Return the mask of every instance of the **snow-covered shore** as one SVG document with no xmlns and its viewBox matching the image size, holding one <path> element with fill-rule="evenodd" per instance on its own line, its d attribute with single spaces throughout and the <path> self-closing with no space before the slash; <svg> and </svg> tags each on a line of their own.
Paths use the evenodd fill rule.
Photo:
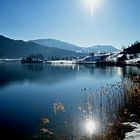
<svg viewBox="0 0 140 140">
<path fill-rule="evenodd" d="M 140 140 L 140 124 L 135 122 L 127 122 L 122 124 L 125 126 L 129 126 L 133 128 L 134 128 L 132 132 L 127 132 L 125 135 L 125 139 L 123 140 Z"/>
</svg>

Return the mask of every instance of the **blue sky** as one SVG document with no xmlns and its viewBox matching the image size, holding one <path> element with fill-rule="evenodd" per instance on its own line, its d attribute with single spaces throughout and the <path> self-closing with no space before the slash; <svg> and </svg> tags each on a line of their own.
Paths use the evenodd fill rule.
<svg viewBox="0 0 140 140">
<path fill-rule="evenodd" d="M 42 38 L 53 38 L 68 42 L 73 43 L 80 46 L 92 46 L 98 44 L 110 44 L 120 49 L 123 45 L 127 46 L 137 40 L 140 40 L 140 8 L 139 10 L 140 4 L 140 0 L 100 0 L 100 5 L 99 3 L 97 7 L 96 1 L 95 4 L 93 16 L 89 14 L 89 10 L 83 3 L 84 0 L 0 0 L 0 34 L 16 39 L 22 39 L 26 40 Z"/>
</svg>

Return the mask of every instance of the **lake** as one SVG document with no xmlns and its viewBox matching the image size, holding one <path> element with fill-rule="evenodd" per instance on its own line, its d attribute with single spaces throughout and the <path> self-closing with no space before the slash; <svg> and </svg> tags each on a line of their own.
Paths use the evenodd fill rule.
<svg viewBox="0 0 140 140">
<path fill-rule="evenodd" d="M 102 122 L 105 117 L 101 118 L 101 121 L 100 120 L 100 116 L 104 116 L 97 109 L 101 107 L 104 109 L 102 113 L 106 113 L 108 111 L 103 107 L 109 105 L 100 103 L 107 99 L 101 98 L 96 98 L 98 99 L 91 102 L 89 96 L 94 96 L 104 87 L 108 85 L 113 84 L 120 82 L 125 75 L 133 74 L 135 75 L 140 74 L 140 68 L 136 67 L 113 67 L 105 66 L 83 65 L 60 65 L 38 64 L 21 64 L 17 63 L 9 64 L 0 64 L 0 136 L 6 136 L 8 135 L 15 138 L 19 137 L 24 139 L 34 137 L 41 133 L 42 128 L 47 128 L 49 132 L 55 133 L 60 136 L 63 132 L 63 135 L 67 135 L 73 139 L 72 136 L 83 135 L 87 133 L 84 127 L 84 121 L 85 117 L 87 117 L 86 113 L 91 113 L 90 117 L 94 115 L 95 120 Z M 49 122 L 42 122 L 42 118 L 48 118 Z M 106 117 L 106 121 L 110 120 L 107 115 Z M 96 107 L 96 112 L 91 110 Z M 105 124 L 103 127 L 103 131 L 105 131 Z M 118 100 L 122 100 L 120 95 Z M 87 103 L 87 101 L 90 105 L 90 108 Z M 112 95 L 109 97 L 112 98 Z"/>
</svg>

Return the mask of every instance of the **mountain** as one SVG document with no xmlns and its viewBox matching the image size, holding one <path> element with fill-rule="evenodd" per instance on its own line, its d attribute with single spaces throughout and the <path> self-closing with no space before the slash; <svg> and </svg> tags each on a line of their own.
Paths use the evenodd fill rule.
<svg viewBox="0 0 140 140">
<path fill-rule="evenodd" d="M 36 40 L 30 40 L 30 41 L 38 44 L 43 46 L 54 47 L 61 49 L 69 50 L 72 51 L 76 51 L 74 52 L 81 50 L 81 47 L 79 47 L 73 44 L 69 43 L 54 39 L 38 39 Z"/>
<path fill-rule="evenodd" d="M 127 54 L 133 54 L 140 53 L 140 42 L 136 41 L 136 42 L 127 48 L 126 47 L 123 51 Z"/>
<path fill-rule="evenodd" d="M 48 57 L 54 56 L 63 57 L 73 57 L 71 56 L 77 57 L 82 55 L 84 54 L 74 52 L 72 51 L 65 50 L 53 47 L 45 47 L 40 45 L 33 42 L 26 42 L 22 40 L 16 40 L 8 38 L 4 36 L 0 35 L 0 58 L 20 58 L 25 57 L 31 54 L 38 53 L 42 54 L 43 56 L 47 58 Z"/>
<path fill-rule="evenodd" d="M 116 48 L 110 45 L 98 45 L 90 47 L 84 48 L 79 52 L 85 53 L 89 53 L 94 52 L 95 54 L 102 53 L 110 53 L 118 51 Z"/>
<path fill-rule="evenodd" d="M 92 52 L 97 53 L 113 52 L 117 51 L 118 50 L 114 47 L 110 45 L 98 45 L 91 47 L 80 47 L 73 44 L 61 41 L 54 39 L 38 39 L 36 40 L 30 40 L 30 41 L 38 44 L 44 46 L 55 47 L 57 48 L 69 50 L 82 53 L 88 54 Z"/>
</svg>

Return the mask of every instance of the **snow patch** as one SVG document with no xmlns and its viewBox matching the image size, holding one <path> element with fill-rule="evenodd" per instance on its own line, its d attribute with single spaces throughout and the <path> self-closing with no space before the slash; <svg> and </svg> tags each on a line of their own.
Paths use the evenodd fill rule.
<svg viewBox="0 0 140 140">
<path fill-rule="evenodd" d="M 140 124 L 139 124 L 135 122 L 125 122 L 127 123 L 123 123 L 123 125 L 128 126 L 134 127 L 134 130 L 131 132 L 127 132 L 125 135 L 125 139 L 123 140 L 140 140 Z"/>
</svg>

